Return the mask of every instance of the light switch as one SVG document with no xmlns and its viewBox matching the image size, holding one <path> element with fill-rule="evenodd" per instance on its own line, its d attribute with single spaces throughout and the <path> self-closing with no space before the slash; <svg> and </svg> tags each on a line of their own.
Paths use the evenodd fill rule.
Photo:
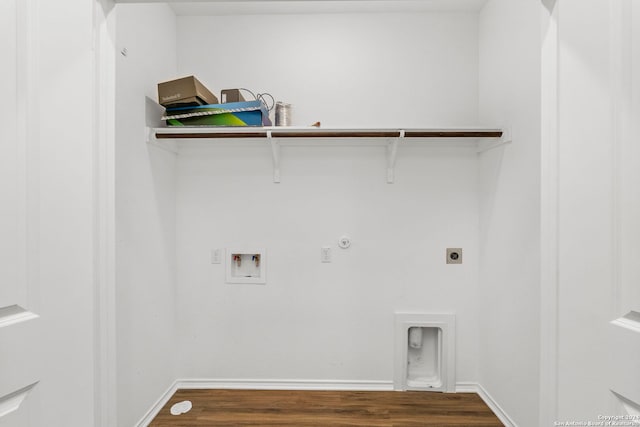
<svg viewBox="0 0 640 427">
<path fill-rule="evenodd" d="M 330 263 L 331 261 L 331 248 L 329 247 L 322 247 L 321 250 L 321 262 L 326 263 Z"/>
<path fill-rule="evenodd" d="M 213 249 L 211 253 L 211 263 L 214 264 L 221 264 L 222 258 L 222 251 L 219 249 Z"/>
</svg>

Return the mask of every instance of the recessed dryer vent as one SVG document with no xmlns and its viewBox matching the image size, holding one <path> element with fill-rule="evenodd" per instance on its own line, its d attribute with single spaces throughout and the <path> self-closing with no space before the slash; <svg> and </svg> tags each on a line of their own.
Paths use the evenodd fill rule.
<svg viewBox="0 0 640 427">
<path fill-rule="evenodd" d="M 449 392 L 455 392 L 455 315 L 446 314 L 396 313 L 395 369 L 394 386 L 395 390 L 415 390 Z"/>
<path fill-rule="evenodd" d="M 406 385 L 407 389 L 417 388 L 422 389 L 426 388 L 440 390 L 442 387 L 442 377 L 441 373 L 442 361 L 442 329 L 437 327 L 425 327 L 413 326 L 408 328 L 409 345 L 407 352 L 407 362 Z"/>
<path fill-rule="evenodd" d="M 266 284 L 266 250 L 262 249 L 252 250 L 246 250 L 228 249 L 226 255 L 226 283 Z"/>
</svg>

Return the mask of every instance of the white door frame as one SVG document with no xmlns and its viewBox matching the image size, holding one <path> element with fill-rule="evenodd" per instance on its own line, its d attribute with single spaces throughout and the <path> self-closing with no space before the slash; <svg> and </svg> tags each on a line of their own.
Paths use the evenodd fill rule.
<svg viewBox="0 0 640 427">
<path fill-rule="evenodd" d="M 541 109 L 541 168 L 541 286 L 540 321 L 540 425 L 552 425 L 557 419 L 558 319 L 558 205 L 559 184 L 558 121 L 558 9 L 556 0 L 542 0 L 541 35 L 542 39 L 541 48 Z"/>
<path fill-rule="evenodd" d="M 116 375 L 116 314 L 115 263 L 115 87 L 115 19 L 113 11 L 115 4 L 113 0 L 94 0 L 94 103 L 94 156 L 95 184 L 94 220 L 95 298 L 95 413 L 95 427 L 113 426 L 117 424 Z"/>
</svg>

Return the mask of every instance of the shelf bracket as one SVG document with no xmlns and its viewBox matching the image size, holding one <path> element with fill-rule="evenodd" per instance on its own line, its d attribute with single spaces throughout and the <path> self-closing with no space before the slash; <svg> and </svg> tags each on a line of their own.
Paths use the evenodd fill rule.
<svg viewBox="0 0 640 427">
<path fill-rule="evenodd" d="M 156 142 L 155 131 L 155 129 L 151 127 L 147 126 L 145 128 L 145 142 L 149 144 L 154 143 Z"/>
<path fill-rule="evenodd" d="M 147 144 L 177 155 L 179 152 L 178 147 L 174 141 L 166 140 L 159 140 L 156 136 L 156 129 L 151 127 L 145 127 L 145 140 Z"/>
<path fill-rule="evenodd" d="M 402 140 L 404 140 L 405 132 L 404 130 L 400 130 L 400 133 L 398 137 L 391 140 L 387 145 L 387 183 L 394 183 L 395 175 L 395 166 L 397 154 L 398 143 Z"/>
<path fill-rule="evenodd" d="M 478 143 L 477 153 L 482 153 L 503 145 L 508 144 L 512 142 L 512 131 L 510 126 L 506 126 L 502 128 L 503 134 L 499 139 L 493 141 L 487 142 L 482 142 Z"/>
<path fill-rule="evenodd" d="M 272 136 L 272 131 L 268 129 L 267 134 L 267 138 L 270 144 L 272 152 L 273 168 L 273 183 L 280 183 L 280 146 L 276 140 Z"/>
</svg>

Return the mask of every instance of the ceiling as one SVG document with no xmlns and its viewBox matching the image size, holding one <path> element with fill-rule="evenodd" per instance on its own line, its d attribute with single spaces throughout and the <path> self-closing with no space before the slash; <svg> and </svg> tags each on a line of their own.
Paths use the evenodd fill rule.
<svg viewBox="0 0 640 427">
<path fill-rule="evenodd" d="M 488 0 L 280 0 L 276 1 L 268 0 L 246 0 L 224 1 L 218 0 L 196 1 L 188 1 L 174 0 L 169 3 L 177 15 L 195 15 L 282 14 L 337 13 L 372 13 L 427 12 L 439 11 L 450 12 L 475 12 L 481 9 Z M 120 0 L 121 3 L 136 1 L 134 0 Z"/>
</svg>

